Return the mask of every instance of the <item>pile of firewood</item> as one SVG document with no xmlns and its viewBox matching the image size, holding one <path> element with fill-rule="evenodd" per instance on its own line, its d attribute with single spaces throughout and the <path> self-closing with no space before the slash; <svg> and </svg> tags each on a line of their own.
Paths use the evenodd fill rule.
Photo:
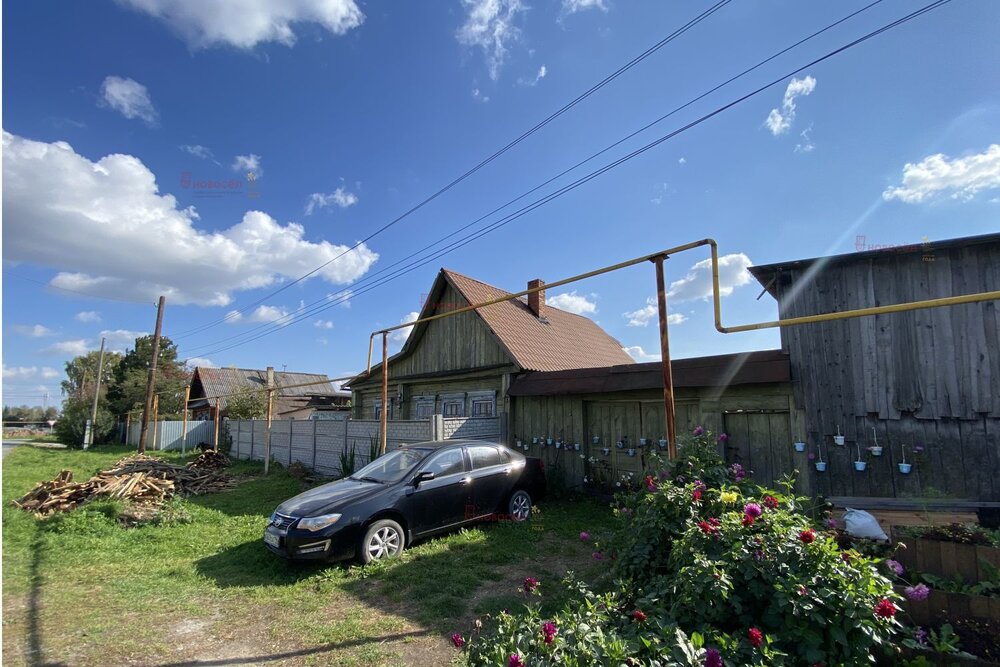
<svg viewBox="0 0 1000 667">
<path fill-rule="evenodd" d="M 16 507 L 45 516 L 58 511 L 68 511 L 97 498 L 108 498 L 125 500 L 139 504 L 158 505 L 176 494 L 184 496 L 218 492 L 231 488 L 236 482 L 219 471 L 174 465 L 160 459 L 143 455 L 133 455 L 120 460 L 109 470 L 101 471 L 85 482 L 72 482 L 72 471 L 63 471 L 54 479 L 37 485 L 23 497 L 12 502 Z"/>
<path fill-rule="evenodd" d="M 214 450 L 209 450 L 201 454 L 193 461 L 188 464 L 188 468 L 203 469 L 208 470 L 212 469 L 217 470 L 230 466 L 230 461 L 229 457 L 222 453 Z"/>
</svg>

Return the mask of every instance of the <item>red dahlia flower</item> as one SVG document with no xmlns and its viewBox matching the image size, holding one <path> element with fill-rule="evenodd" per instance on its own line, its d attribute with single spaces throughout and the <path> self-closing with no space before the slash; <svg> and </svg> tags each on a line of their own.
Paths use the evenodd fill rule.
<svg viewBox="0 0 1000 667">
<path fill-rule="evenodd" d="M 799 540 L 805 544 L 809 544 L 815 541 L 816 537 L 816 531 L 811 528 L 804 530 L 799 533 Z"/>
<path fill-rule="evenodd" d="M 774 509 L 778 507 L 779 503 L 776 497 L 768 495 L 763 498 L 763 503 L 766 507 L 770 509 Z"/>
<path fill-rule="evenodd" d="M 751 627 L 748 631 L 748 638 L 750 642 L 755 648 L 760 646 L 763 641 L 763 637 L 762 633 L 759 629 L 755 627 Z"/>
<path fill-rule="evenodd" d="M 874 609 L 874 613 L 878 616 L 885 618 L 891 618 L 895 616 L 897 609 L 894 603 L 890 600 L 886 598 L 882 598 Z"/>
<path fill-rule="evenodd" d="M 464 646 L 465 642 L 464 638 L 458 633 L 454 633 L 451 637 L 452 642 L 456 648 L 461 648 Z"/>
</svg>

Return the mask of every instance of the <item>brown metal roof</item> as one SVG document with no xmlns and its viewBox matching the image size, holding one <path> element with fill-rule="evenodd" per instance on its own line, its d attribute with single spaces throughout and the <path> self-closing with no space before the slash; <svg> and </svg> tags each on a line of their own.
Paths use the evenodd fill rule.
<svg viewBox="0 0 1000 667">
<path fill-rule="evenodd" d="M 519 376 L 512 382 L 509 392 L 510 396 L 529 396 L 601 393 L 647 389 L 662 389 L 662 364 L 658 362 L 577 369 L 551 372 L 532 372 Z M 766 383 L 789 382 L 791 378 L 789 356 L 780 349 L 672 360 L 673 383 L 675 387 L 708 387 Z"/>
<path fill-rule="evenodd" d="M 197 391 L 199 380 L 203 392 L 192 396 L 191 409 L 208 404 L 205 400 L 197 401 L 193 399 L 232 394 L 248 389 L 263 389 L 266 385 L 267 371 L 254 369 L 220 368 L 196 367 L 192 379 L 193 391 Z M 280 371 L 274 371 L 275 382 L 281 397 L 348 396 L 349 392 L 338 391 L 331 384 L 327 375 L 321 374 Z M 227 406 L 227 398 L 220 398 L 220 409 L 225 410 Z M 316 382 L 316 384 L 307 386 L 289 387 L 309 382 Z"/>
<path fill-rule="evenodd" d="M 552 371 L 600 366 L 632 364 L 632 360 L 618 341 L 609 335 L 589 318 L 564 311 L 547 304 L 542 319 L 535 317 L 524 299 L 512 299 L 476 310 L 517 364 L 524 370 Z M 500 298 L 511 293 L 447 269 L 442 269 L 442 275 L 472 304 Z"/>
</svg>

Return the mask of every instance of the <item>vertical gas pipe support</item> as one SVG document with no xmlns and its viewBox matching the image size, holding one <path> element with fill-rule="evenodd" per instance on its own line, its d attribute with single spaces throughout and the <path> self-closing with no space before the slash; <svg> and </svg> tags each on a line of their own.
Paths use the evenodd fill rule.
<svg viewBox="0 0 1000 667">
<path fill-rule="evenodd" d="M 379 456 L 385 455 L 387 448 L 388 397 L 388 333 L 383 331 L 382 338 L 382 376 L 381 399 L 380 441 Z"/>
<path fill-rule="evenodd" d="M 676 442 L 675 411 L 671 361 L 669 350 L 668 325 L 668 320 L 665 283 L 663 263 L 666 256 L 660 255 L 653 259 L 656 271 L 657 294 L 662 365 L 663 395 L 668 446 L 668 457 L 672 460 L 677 457 Z"/>
</svg>

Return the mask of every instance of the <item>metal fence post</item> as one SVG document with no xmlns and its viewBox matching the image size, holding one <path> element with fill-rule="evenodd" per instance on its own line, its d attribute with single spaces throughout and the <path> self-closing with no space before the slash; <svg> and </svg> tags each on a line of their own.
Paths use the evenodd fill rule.
<svg viewBox="0 0 1000 667">
<path fill-rule="evenodd" d="M 312 452 L 312 464 L 311 468 L 315 471 L 316 467 L 317 455 L 317 436 L 318 420 L 314 419 L 313 422 Z"/>
</svg>

